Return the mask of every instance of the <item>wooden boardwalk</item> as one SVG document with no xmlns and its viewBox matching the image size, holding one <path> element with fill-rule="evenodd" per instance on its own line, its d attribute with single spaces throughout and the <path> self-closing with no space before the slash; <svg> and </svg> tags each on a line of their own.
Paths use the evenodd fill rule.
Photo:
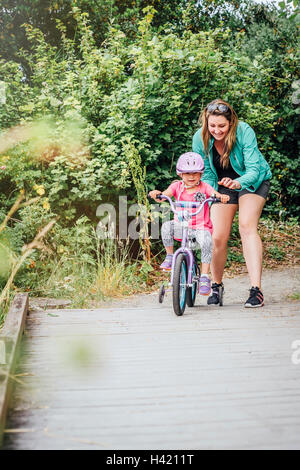
<svg viewBox="0 0 300 470">
<path fill-rule="evenodd" d="M 27 322 L 26 336 L 17 379 L 13 407 L 10 412 L 4 442 L 4 449 L 252 449 L 300 449 L 300 366 L 292 362 L 292 343 L 300 337 L 300 325 L 299 302 L 287 304 L 270 304 L 261 309 L 246 309 L 234 304 L 209 309 L 204 305 L 186 310 L 184 317 L 175 317 L 168 301 L 161 306 L 153 296 L 143 296 L 141 301 L 95 310 L 62 310 L 32 311 Z"/>
</svg>

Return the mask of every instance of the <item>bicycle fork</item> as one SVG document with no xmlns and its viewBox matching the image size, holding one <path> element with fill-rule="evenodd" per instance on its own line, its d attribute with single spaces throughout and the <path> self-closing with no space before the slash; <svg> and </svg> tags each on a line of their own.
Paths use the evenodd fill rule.
<svg viewBox="0 0 300 470">
<path fill-rule="evenodd" d="M 192 253 L 189 249 L 183 247 L 179 247 L 176 251 L 173 256 L 171 274 L 171 279 L 169 285 L 173 286 L 174 275 L 174 271 L 177 258 L 180 253 L 186 254 L 188 267 L 187 283 L 187 287 L 192 287 L 193 285 L 193 267 L 194 257 Z"/>
</svg>

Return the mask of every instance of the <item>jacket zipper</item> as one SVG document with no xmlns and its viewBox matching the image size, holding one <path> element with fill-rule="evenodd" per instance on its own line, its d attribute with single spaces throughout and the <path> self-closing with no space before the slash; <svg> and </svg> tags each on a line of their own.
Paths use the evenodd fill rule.
<svg viewBox="0 0 300 470">
<path fill-rule="evenodd" d="M 241 171 L 242 169 L 242 168 L 239 161 L 238 160 L 235 154 L 235 152 L 233 152 L 234 157 Z"/>
<path fill-rule="evenodd" d="M 240 164 L 235 154 L 235 152 L 233 152 L 233 154 L 235 158 L 235 159 L 237 162 L 239 167 L 242 169 Z"/>
<path fill-rule="evenodd" d="M 211 148 L 209 150 L 208 155 L 210 166 L 210 167 L 213 171 L 215 175 L 216 181 L 218 181 L 218 177 L 214 166 L 212 163 L 211 151 L 212 145 Z"/>
</svg>

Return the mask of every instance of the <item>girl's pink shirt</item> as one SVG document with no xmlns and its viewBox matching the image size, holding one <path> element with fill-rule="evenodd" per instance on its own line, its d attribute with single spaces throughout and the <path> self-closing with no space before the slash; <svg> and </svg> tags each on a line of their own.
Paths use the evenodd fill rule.
<svg viewBox="0 0 300 470">
<path fill-rule="evenodd" d="M 197 186 L 193 192 L 189 193 L 184 189 L 183 181 L 176 181 L 169 186 L 168 190 L 170 190 L 177 201 L 180 195 L 180 201 L 190 201 L 195 202 L 194 195 L 199 192 L 205 194 L 206 197 L 210 197 L 215 191 L 212 186 L 208 184 L 201 181 L 199 186 Z M 189 221 L 189 228 L 195 229 L 206 230 L 213 232 L 213 227 L 212 222 L 210 218 L 209 208 L 209 204 L 205 204 L 203 209 L 200 212 L 200 213 L 193 217 Z M 198 210 L 193 208 L 189 210 L 192 212 Z M 175 221 L 179 220 L 175 214 Z"/>
</svg>

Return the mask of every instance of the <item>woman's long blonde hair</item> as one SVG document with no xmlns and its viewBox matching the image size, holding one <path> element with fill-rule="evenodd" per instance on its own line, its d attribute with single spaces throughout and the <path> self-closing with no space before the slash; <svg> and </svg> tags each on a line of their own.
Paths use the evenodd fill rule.
<svg viewBox="0 0 300 470">
<path fill-rule="evenodd" d="M 202 124 L 202 135 L 204 147 L 205 156 L 208 156 L 209 150 L 209 144 L 211 137 L 211 135 L 208 129 L 208 118 L 210 115 L 223 116 L 230 122 L 230 126 L 229 131 L 225 139 L 225 143 L 224 152 L 221 157 L 220 162 L 223 168 L 228 167 L 230 154 L 236 140 L 236 131 L 238 123 L 238 118 L 236 113 L 232 107 L 228 103 L 221 99 L 215 99 L 206 106 L 201 115 L 199 119 L 199 124 L 203 123 Z M 221 104 L 227 106 L 228 109 L 224 112 L 220 111 L 217 106 Z M 208 111 L 208 107 L 211 105 L 215 105 L 216 107 L 213 111 Z"/>
</svg>

